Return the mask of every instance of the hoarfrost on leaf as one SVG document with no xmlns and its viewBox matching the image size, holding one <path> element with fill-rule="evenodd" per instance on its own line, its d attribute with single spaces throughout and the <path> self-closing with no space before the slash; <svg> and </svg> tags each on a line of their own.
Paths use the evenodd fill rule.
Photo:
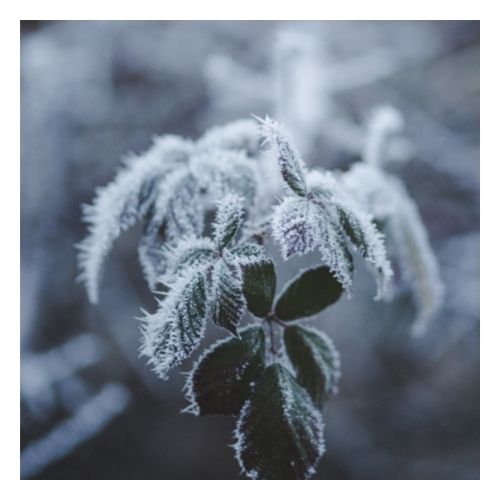
<svg viewBox="0 0 500 500">
<path fill-rule="evenodd" d="M 412 334 L 418 336 L 423 334 L 442 305 L 444 290 L 439 274 L 439 266 L 429 241 L 428 235 L 417 208 L 402 182 L 394 176 L 382 170 L 386 163 L 387 145 L 393 134 L 400 132 L 404 124 L 401 115 L 393 108 L 381 108 L 374 113 L 369 124 L 365 155 L 365 163 L 358 163 L 352 166 L 350 170 L 343 175 L 343 184 L 365 209 L 384 225 L 393 255 L 402 271 L 404 281 L 411 287 L 417 307 L 417 314 L 411 329 Z"/>
<path fill-rule="evenodd" d="M 226 338 L 218 341 L 205 351 L 194 364 L 193 368 L 188 375 L 184 389 L 189 405 L 184 411 L 200 415 L 210 414 L 237 415 L 246 400 L 249 396 L 256 381 L 261 377 L 265 367 L 265 332 L 259 325 L 252 325 L 239 332 L 240 338 Z"/>
<path fill-rule="evenodd" d="M 234 121 L 222 126 L 217 126 L 212 128 L 203 135 L 197 142 L 197 149 L 200 151 L 208 151 L 216 149 L 243 150 L 247 152 L 249 156 L 255 156 L 259 151 L 258 139 L 259 133 L 258 127 L 254 120 L 250 119 L 243 119 Z"/>
<path fill-rule="evenodd" d="M 130 156 L 124 160 L 125 166 L 119 173 L 115 179 L 104 188 L 96 189 L 96 196 L 92 205 L 84 205 L 83 210 L 83 219 L 89 226 L 89 234 L 78 246 L 80 251 L 79 258 L 80 267 L 82 272 L 80 277 L 85 283 L 89 299 L 93 303 L 98 303 L 99 284 L 105 259 L 111 249 L 114 242 L 122 232 L 128 229 L 140 218 L 144 217 L 153 202 L 158 182 L 170 171 L 180 165 L 179 161 L 190 154 L 191 146 L 189 142 L 174 136 L 167 136 L 160 139 L 156 139 L 151 149 L 141 157 Z"/>
<path fill-rule="evenodd" d="M 235 237 L 243 221 L 243 202 L 242 198 L 231 193 L 225 196 L 218 204 L 218 208 L 213 226 L 213 238 L 219 250 L 225 248 Z"/>
<path fill-rule="evenodd" d="M 288 196 L 280 204 L 276 206 L 272 218 L 272 229 L 274 238 L 278 241 L 285 260 L 294 255 L 303 255 L 308 253 L 313 250 L 316 244 L 314 234 L 314 219 L 313 214 L 315 209 L 308 200 L 294 196 Z"/>
<path fill-rule="evenodd" d="M 194 351 L 204 336 L 207 312 L 208 294 L 206 279 L 204 271 L 196 268 L 181 276 L 172 286 L 164 299 L 160 301 L 157 311 L 152 314 L 146 314 L 142 321 L 142 327 L 143 339 L 141 349 L 141 353 L 149 358 L 148 362 L 153 365 L 154 371 L 162 378 L 166 378 L 168 371 L 174 366 L 178 365 Z"/>
<path fill-rule="evenodd" d="M 387 297 L 392 270 L 386 251 L 386 240 L 401 269 L 404 280 L 411 285 L 419 308 L 412 332 L 421 334 L 441 304 L 443 292 L 436 261 L 421 219 L 403 184 L 383 169 L 391 156 L 388 150 L 402 130 L 403 120 L 397 111 L 386 106 L 371 115 L 363 160 L 345 173 L 308 169 L 286 128 L 273 119 L 241 120 L 208 130 L 197 142 L 174 136 L 155 137 L 152 147 L 140 156 L 127 158 L 124 168 L 106 188 L 98 190 L 93 205 L 84 208 L 84 219 L 89 225 L 89 235 L 80 245 L 80 267 L 90 300 L 97 303 L 99 281 L 104 260 L 120 233 L 142 220 L 142 236 L 139 242 L 139 259 L 150 288 L 158 293 L 156 312 L 143 316 L 141 353 L 160 377 L 166 378 L 169 370 L 186 360 L 199 345 L 205 333 L 207 317 L 232 335 L 213 344 L 196 362 L 187 379 L 185 391 L 190 404 L 185 411 L 200 414 L 239 415 L 235 435 L 236 456 L 244 474 L 253 479 L 302 479 L 311 477 L 324 450 L 323 421 L 318 410 L 332 392 L 336 392 L 340 378 L 340 356 L 326 333 L 294 322 L 317 314 L 338 301 L 345 290 L 349 297 L 353 289 L 353 253 L 358 252 L 375 278 L 378 298 Z M 302 270 L 287 283 L 276 299 L 277 267 L 266 251 L 270 236 L 277 242 L 284 260 L 317 251 L 324 265 Z M 238 328 L 246 311 L 261 319 L 258 325 Z M 260 135 L 270 147 L 269 155 L 262 155 L 257 141 Z"/>
<path fill-rule="evenodd" d="M 236 267 L 231 266 L 231 269 L 223 260 L 219 260 L 215 265 L 212 272 L 213 290 L 213 305 L 212 318 L 215 324 L 227 330 L 233 335 L 238 336 L 237 329 L 238 324 L 244 313 L 246 303 L 243 295 L 241 271 Z"/>
<path fill-rule="evenodd" d="M 265 139 L 265 143 L 269 143 L 271 147 L 271 152 L 276 159 L 278 163 L 282 177 L 287 187 L 298 196 L 307 196 L 307 188 L 304 177 L 304 163 L 298 151 L 292 142 L 288 132 L 283 126 L 271 118 L 267 116 L 263 119 L 258 118 L 261 124 L 260 128 L 262 137 Z"/>
<path fill-rule="evenodd" d="M 243 472 L 252 479 L 306 479 L 314 473 L 317 464 L 325 449 L 323 432 L 324 426 L 322 417 L 305 390 L 295 380 L 290 372 L 283 365 L 276 363 L 267 367 L 261 380 L 257 383 L 253 393 L 243 406 L 238 419 L 235 434 L 236 441 L 234 445 L 237 459 Z"/>
</svg>

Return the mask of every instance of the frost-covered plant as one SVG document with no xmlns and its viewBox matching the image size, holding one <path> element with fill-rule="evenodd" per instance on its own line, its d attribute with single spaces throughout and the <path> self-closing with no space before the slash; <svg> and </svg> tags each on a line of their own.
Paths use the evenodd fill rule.
<svg viewBox="0 0 500 500">
<path fill-rule="evenodd" d="M 336 392 L 340 377 L 340 357 L 329 337 L 305 321 L 339 300 L 344 290 L 349 297 L 353 291 L 353 253 L 359 254 L 375 277 L 378 298 L 386 296 L 392 273 L 383 238 L 354 183 L 354 170 L 348 183 L 328 172 L 307 168 L 284 126 L 267 117 L 259 120 L 243 120 L 212 129 L 196 142 L 173 136 L 159 137 L 144 155 L 125 159 L 125 167 L 106 188 L 99 190 L 92 206 L 84 207 L 85 220 L 90 224 L 90 235 L 80 244 L 80 264 L 90 300 L 96 303 L 103 263 L 115 239 L 135 222 L 142 221 L 143 235 L 139 244 L 139 256 L 147 282 L 158 297 L 157 310 L 142 317 L 142 353 L 159 376 L 166 379 L 170 370 L 191 356 L 203 338 L 209 321 L 230 334 L 203 352 L 186 378 L 185 393 L 189 403 L 185 411 L 198 415 L 217 414 L 237 416 L 234 449 L 243 473 L 254 479 L 310 478 L 324 450 L 323 422 L 320 410 L 331 392 Z M 284 260 L 316 250 L 324 264 L 301 271 L 276 295 L 276 265 L 267 253 L 270 236 L 278 245 Z M 246 312 L 255 319 L 244 327 L 240 324 Z M 259 134 L 269 149 L 263 152 L 258 143 Z M 274 184 L 272 171 L 280 181 Z"/>
<path fill-rule="evenodd" d="M 402 279 L 411 287 L 417 308 L 417 315 L 411 330 L 416 337 L 425 333 L 429 323 L 442 305 L 443 295 L 443 286 L 440 279 L 437 261 L 430 245 L 426 231 L 415 204 L 401 181 L 384 170 L 387 164 L 387 152 L 391 139 L 402 132 L 404 124 L 401 114 L 392 107 L 385 106 L 374 111 L 368 124 L 368 133 L 363 156 L 363 162 L 355 164 L 343 177 L 344 183 L 365 209 L 371 213 L 387 235 L 388 245 L 401 271 Z"/>
</svg>

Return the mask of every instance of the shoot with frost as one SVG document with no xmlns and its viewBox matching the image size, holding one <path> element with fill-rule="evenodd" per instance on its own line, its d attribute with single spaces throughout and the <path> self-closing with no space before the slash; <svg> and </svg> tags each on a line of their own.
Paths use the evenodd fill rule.
<svg viewBox="0 0 500 500">
<path fill-rule="evenodd" d="M 377 287 L 376 299 L 388 297 L 393 273 L 388 255 L 395 255 L 404 277 L 412 284 L 420 310 L 412 330 L 421 334 L 440 303 L 441 295 L 436 262 L 417 211 L 401 183 L 383 170 L 392 135 L 400 133 L 404 122 L 395 109 L 377 111 L 370 125 L 363 163 L 354 165 L 346 174 L 336 174 L 307 166 L 285 127 L 271 118 L 242 120 L 211 129 L 196 142 L 171 135 L 156 139 L 147 153 L 125 159 L 125 167 L 107 187 L 99 190 L 92 206 L 84 208 L 84 216 L 89 225 L 89 236 L 80 244 L 80 265 L 90 301 L 96 303 L 105 259 L 118 236 L 137 222 L 143 223 L 138 255 L 149 287 L 159 296 L 156 312 L 145 312 L 141 322 L 142 340 L 141 352 L 159 376 L 166 379 L 170 370 L 191 356 L 202 340 L 210 323 L 230 334 L 203 352 L 188 375 L 184 391 L 189 404 L 186 410 L 196 415 L 219 414 L 236 416 L 234 452 L 243 472 L 250 478 L 309 478 L 324 451 L 324 422 L 320 411 L 330 394 L 337 392 L 340 378 L 340 356 L 329 336 L 304 321 L 337 302 L 344 292 L 350 297 L 354 289 L 354 253 L 359 254 L 374 277 Z M 276 269 L 269 250 L 272 237 L 288 266 L 294 266 L 293 257 L 319 250 L 320 266 L 302 270 L 276 294 Z M 245 312 L 255 317 L 255 322 L 245 326 L 240 324 Z M 380 232 L 378 222 L 386 222 L 387 234 Z M 267 150 L 258 145 L 260 135 Z M 272 443 L 266 438 L 273 431 Z"/>
</svg>

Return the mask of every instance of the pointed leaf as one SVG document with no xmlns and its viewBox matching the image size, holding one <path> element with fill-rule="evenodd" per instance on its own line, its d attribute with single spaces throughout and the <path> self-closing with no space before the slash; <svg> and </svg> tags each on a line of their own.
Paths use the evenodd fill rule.
<svg viewBox="0 0 500 500">
<path fill-rule="evenodd" d="M 228 194 L 219 202 L 213 229 L 213 234 L 214 240 L 218 248 L 221 249 L 227 246 L 235 236 L 239 229 L 243 220 L 243 200 L 238 196 L 232 194 Z"/>
<path fill-rule="evenodd" d="M 249 265 L 243 267 L 243 291 L 247 304 L 248 310 L 257 317 L 265 317 L 272 309 L 274 299 L 276 284 L 276 275 L 274 265 L 272 261 L 269 260 Z"/>
<path fill-rule="evenodd" d="M 167 283 L 174 280 L 176 276 L 190 269 L 197 267 L 207 266 L 214 262 L 218 255 L 214 244 L 209 238 L 204 238 L 186 237 L 179 241 L 177 245 L 168 248 L 168 250 L 162 249 L 166 259 L 167 273 L 161 278 Z"/>
<path fill-rule="evenodd" d="M 286 285 L 277 302 L 275 310 L 277 317 L 282 320 L 288 321 L 316 314 L 320 312 L 328 306 L 336 302 L 340 297 L 343 291 L 342 286 L 331 274 L 327 266 L 321 266 L 316 268 L 310 269 L 305 271 L 288 284 Z"/>
<path fill-rule="evenodd" d="M 213 305 L 212 318 L 215 324 L 227 330 L 233 335 L 238 336 L 237 330 L 237 326 L 244 312 L 245 302 L 242 289 L 242 282 L 239 270 L 234 268 L 230 268 L 221 259 L 215 266 L 213 272 Z"/>
<path fill-rule="evenodd" d="M 236 246 L 227 252 L 227 257 L 233 262 L 238 265 L 243 266 L 261 261 L 265 259 L 265 255 L 263 246 L 252 242 L 245 242 L 247 243 L 242 243 Z"/>
<path fill-rule="evenodd" d="M 323 422 L 321 415 L 315 407 L 306 391 L 296 382 L 288 370 L 280 364 L 274 364 L 266 368 L 262 379 L 257 383 L 254 391 L 243 407 L 238 420 L 235 434 L 237 439 L 235 446 L 237 460 L 245 473 L 253 479 L 305 479 L 312 475 L 319 460 L 324 451 Z"/>
<path fill-rule="evenodd" d="M 231 415 L 237 414 L 250 394 L 253 383 L 261 377 L 265 367 L 265 338 L 264 331 L 259 326 L 251 326 L 239 332 L 242 339 L 232 338 L 227 338 L 214 344 L 199 358 L 188 377 L 186 385 L 186 396 L 191 404 L 186 410 L 198 415 L 214 414 Z"/>
<path fill-rule="evenodd" d="M 267 116 L 261 123 L 261 132 L 263 137 L 271 144 L 272 152 L 276 158 L 281 172 L 282 177 L 288 188 L 297 195 L 303 197 L 307 196 L 307 187 L 304 176 L 304 163 L 292 141 L 288 132 L 282 125 Z"/>
<path fill-rule="evenodd" d="M 354 268 L 352 256 L 348 249 L 347 244 L 339 228 L 333 224 L 324 211 L 318 210 L 317 226 L 319 250 L 323 261 L 328 265 L 330 271 L 341 284 L 349 296 L 351 296 L 353 285 L 353 276 Z"/>
<path fill-rule="evenodd" d="M 322 407 L 329 394 L 336 391 L 340 376 L 340 357 L 331 340 L 322 332 L 314 330 L 309 327 L 305 328 L 298 325 L 292 325 L 285 328 L 284 338 L 287 354 L 297 374 L 297 380 L 308 392 L 316 406 Z"/>
<path fill-rule="evenodd" d="M 285 260 L 294 255 L 303 255 L 308 253 L 314 249 L 315 245 L 315 231 L 313 214 L 315 213 L 315 208 L 306 200 L 295 196 L 285 198 L 281 204 L 277 206 L 273 214 L 272 223 L 273 236 L 278 242 Z"/>
<path fill-rule="evenodd" d="M 141 354 L 148 356 L 154 370 L 161 378 L 165 378 L 170 368 L 179 364 L 195 350 L 204 335 L 208 300 L 205 274 L 199 270 L 195 270 L 180 277 L 172 286 L 168 294 L 159 304 L 157 311 L 153 314 L 147 314 L 143 321 L 143 343 L 141 349 Z"/>
</svg>

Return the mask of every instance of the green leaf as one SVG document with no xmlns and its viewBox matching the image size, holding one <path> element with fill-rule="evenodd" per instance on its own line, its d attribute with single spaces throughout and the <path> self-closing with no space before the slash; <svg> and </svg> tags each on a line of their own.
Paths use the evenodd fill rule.
<svg viewBox="0 0 500 500">
<path fill-rule="evenodd" d="M 174 280 L 176 276 L 194 268 L 207 266 L 213 263 L 218 256 L 214 243 L 209 238 L 201 238 L 189 237 L 180 240 L 175 246 L 169 247 L 167 251 L 162 247 L 161 249 L 165 255 L 167 262 L 167 271 L 164 277 L 165 281 L 170 281 Z"/>
<path fill-rule="evenodd" d="M 312 475 L 319 460 L 324 451 L 323 422 L 321 415 L 315 407 L 306 391 L 298 384 L 288 370 L 280 364 L 273 364 L 266 369 L 262 378 L 257 384 L 254 391 L 241 410 L 236 429 L 236 457 L 244 472 L 253 479 L 306 479 Z"/>
<path fill-rule="evenodd" d="M 238 336 L 237 330 L 237 326 L 244 312 L 245 302 L 242 289 L 242 282 L 239 270 L 229 268 L 221 259 L 215 266 L 213 272 L 213 303 L 212 318 L 215 324 L 227 330 L 233 335 Z"/>
<path fill-rule="evenodd" d="M 251 326 L 240 332 L 241 339 L 233 338 L 227 338 L 214 344 L 199 359 L 188 377 L 186 385 L 186 397 L 191 404 L 186 410 L 198 415 L 214 414 L 231 415 L 237 414 L 250 394 L 253 382 L 259 379 L 265 369 L 265 335 L 263 329 L 257 326 Z"/>
<path fill-rule="evenodd" d="M 328 306 L 336 302 L 340 297 L 343 291 L 342 286 L 332 275 L 327 266 L 321 266 L 316 268 L 310 269 L 305 271 L 288 284 L 278 299 L 275 311 L 278 318 L 285 321 L 289 321 L 319 313 Z"/>
<path fill-rule="evenodd" d="M 362 256 L 366 257 L 368 254 L 368 245 L 365 238 L 365 235 L 361 226 L 355 217 L 346 210 L 341 207 L 337 207 L 340 223 L 343 230 L 349 239 Z"/>
<path fill-rule="evenodd" d="M 221 249 L 225 247 L 232 241 L 239 229 L 243 220 L 243 199 L 236 195 L 229 193 L 219 202 L 215 220 L 213 227 L 213 238 L 218 248 Z"/>
<path fill-rule="evenodd" d="M 263 246 L 256 243 L 251 242 L 247 242 L 236 246 L 232 249 L 228 251 L 226 249 L 226 254 L 232 261 L 241 266 L 250 264 L 258 262 L 265 259 L 265 255 Z"/>
<path fill-rule="evenodd" d="M 353 259 L 342 231 L 330 219 L 328 213 L 324 210 L 318 209 L 318 231 L 319 239 L 318 243 L 319 249 L 322 259 L 328 266 L 331 272 L 342 285 L 350 297 L 353 287 L 353 276 L 354 268 Z"/>
<path fill-rule="evenodd" d="M 265 317 L 272 309 L 276 286 L 276 275 L 274 265 L 272 261 L 269 260 L 249 265 L 243 267 L 243 291 L 247 304 L 248 310 L 257 317 Z"/>
<path fill-rule="evenodd" d="M 208 299 L 207 294 L 206 278 L 203 272 L 195 270 L 188 274 L 179 278 L 162 301 L 160 301 L 157 311 L 153 314 L 146 314 L 142 321 L 143 341 L 141 349 L 142 354 L 148 356 L 154 370 L 161 378 L 166 378 L 169 369 L 179 364 L 191 354 L 198 346 L 205 332 Z"/>
<path fill-rule="evenodd" d="M 340 377 L 340 357 L 330 339 L 322 332 L 295 325 L 285 327 L 284 338 L 287 353 L 296 372 L 299 384 L 306 388 L 314 403 L 321 409 L 330 393 L 336 390 Z"/>
</svg>

